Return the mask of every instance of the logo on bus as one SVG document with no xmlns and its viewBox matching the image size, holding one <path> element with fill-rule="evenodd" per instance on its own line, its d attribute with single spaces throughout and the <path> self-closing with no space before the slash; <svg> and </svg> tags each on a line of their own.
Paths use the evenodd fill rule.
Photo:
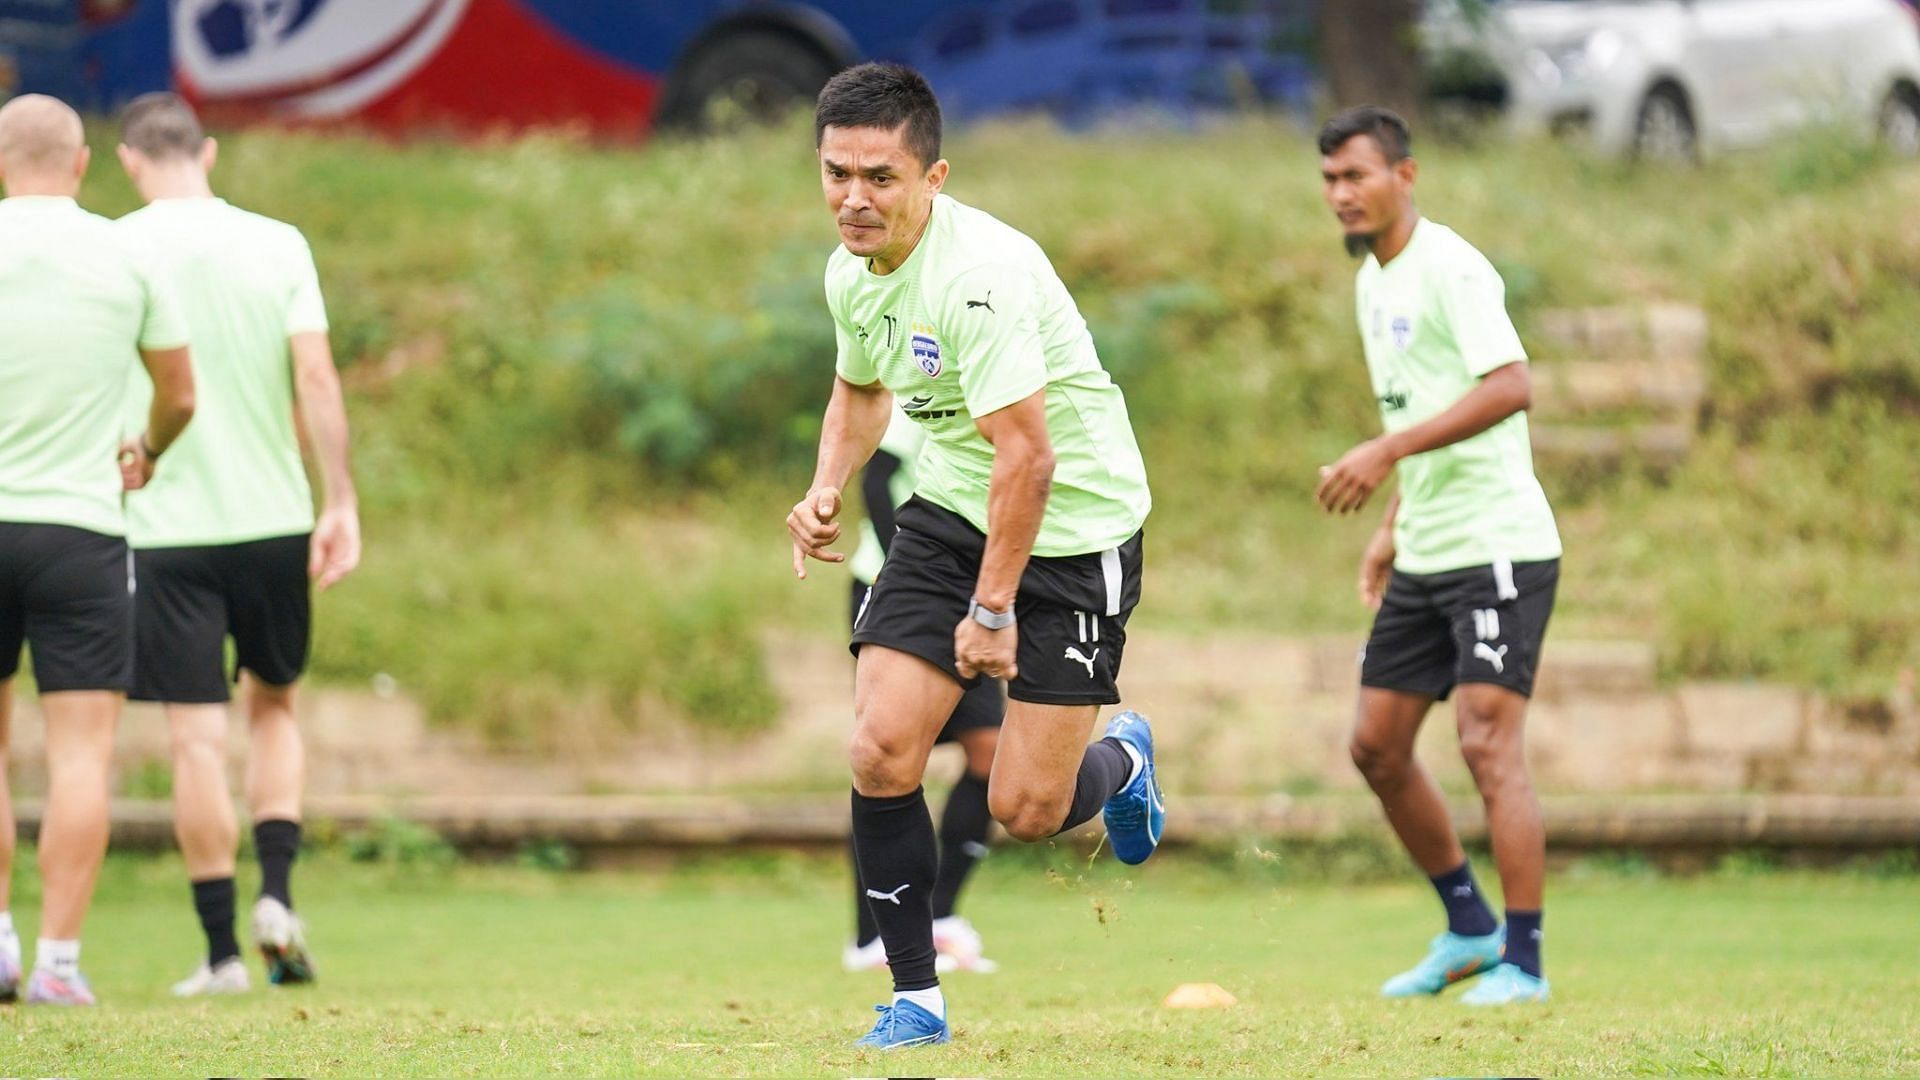
<svg viewBox="0 0 1920 1080">
<path fill-rule="evenodd" d="M 182 85 L 210 104 L 271 107 L 298 116 L 318 118 L 347 115 L 393 91 L 425 66 L 439 51 L 463 17 L 471 0 L 381 0 L 377 3 L 336 0 L 175 0 L 171 11 L 176 70 Z"/>
</svg>

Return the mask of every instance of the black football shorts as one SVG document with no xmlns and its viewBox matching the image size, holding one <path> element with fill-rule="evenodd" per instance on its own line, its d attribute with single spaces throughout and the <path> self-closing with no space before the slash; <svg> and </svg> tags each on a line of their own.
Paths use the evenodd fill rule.
<svg viewBox="0 0 1920 1080">
<path fill-rule="evenodd" d="M 1013 700 L 1060 705 L 1112 704 L 1120 701 L 1116 683 L 1126 639 L 1126 624 L 1141 595 L 1142 534 L 1137 533 L 1119 547 L 1075 556 L 1031 558 L 1016 595 L 1018 673 L 1006 691 Z M 898 530 L 852 637 L 852 651 L 872 643 L 922 657 L 970 689 L 979 681 L 960 678 L 954 661 L 954 629 L 967 614 L 987 537 L 959 514 L 915 495 L 899 508 L 896 520 Z"/>
<path fill-rule="evenodd" d="M 1491 683 L 1530 697 L 1555 596 L 1560 560 L 1529 563 L 1504 562 L 1429 575 L 1413 575 L 1394 570 L 1362 659 L 1361 685 L 1446 699 L 1458 683 Z"/>
<path fill-rule="evenodd" d="M 244 669 L 268 685 L 285 686 L 298 681 L 307 663 L 311 626 L 308 566 L 309 537 L 304 534 L 222 545 L 136 549 L 135 657 L 132 699 L 180 704 L 220 704 L 230 699 L 230 682 Z M 225 667 L 225 641 L 230 635 L 235 643 L 235 666 L 230 676 Z"/>
<path fill-rule="evenodd" d="M 90 691 L 126 691 L 130 682 L 133 658 L 133 606 L 128 548 L 124 539 L 64 525 L 0 522 L 0 680 L 9 679 L 19 670 L 23 643 L 31 646 L 35 679 L 39 692 Z"/>
</svg>

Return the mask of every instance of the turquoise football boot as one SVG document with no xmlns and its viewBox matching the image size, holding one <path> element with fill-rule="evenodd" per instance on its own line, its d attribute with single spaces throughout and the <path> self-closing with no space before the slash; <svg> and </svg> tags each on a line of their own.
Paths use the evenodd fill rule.
<svg viewBox="0 0 1920 1080">
<path fill-rule="evenodd" d="M 1413 968 L 1388 979 L 1380 993 L 1388 999 L 1438 994 L 1452 984 L 1493 969 L 1500 964 L 1504 945 L 1504 926 L 1487 935 L 1472 937 L 1445 932 L 1433 938 L 1427 956 Z"/>
<path fill-rule="evenodd" d="M 1514 964 L 1503 962 L 1460 997 L 1461 1003 L 1472 1006 L 1494 1006 L 1520 1003 L 1543 1002 L 1549 999 L 1549 986 L 1546 979 L 1528 974 Z"/>
</svg>

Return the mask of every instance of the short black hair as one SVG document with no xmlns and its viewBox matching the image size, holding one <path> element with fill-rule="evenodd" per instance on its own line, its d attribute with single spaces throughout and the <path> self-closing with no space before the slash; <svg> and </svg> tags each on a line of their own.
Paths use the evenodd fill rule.
<svg viewBox="0 0 1920 1080">
<path fill-rule="evenodd" d="M 889 63 L 866 63 L 842 71 L 827 82 L 818 97 L 815 116 L 816 148 L 820 145 L 826 127 L 898 129 L 905 125 L 905 144 L 927 168 L 941 158 L 942 121 L 939 102 L 924 77 L 907 66 Z"/>
<path fill-rule="evenodd" d="M 154 92 L 137 97 L 125 107 L 121 119 L 121 143 L 155 160 L 193 156 L 199 153 L 206 136 L 191 106 L 180 96 L 167 92 Z"/>
<path fill-rule="evenodd" d="M 1333 117 L 1322 128 L 1318 137 L 1318 146 L 1322 155 L 1331 155 L 1352 138 L 1364 135 L 1373 139 L 1389 163 L 1396 163 L 1411 156 L 1412 138 L 1407 122 L 1392 110 L 1376 105 L 1361 105 L 1344 110 Z"/>
</svg>

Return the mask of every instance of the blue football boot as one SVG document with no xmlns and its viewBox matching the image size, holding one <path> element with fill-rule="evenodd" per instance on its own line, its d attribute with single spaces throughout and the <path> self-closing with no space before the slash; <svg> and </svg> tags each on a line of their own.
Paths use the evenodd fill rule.
<svg viewBox="0 0 1920 1080">
<path fill-rule="evenodd" d="M 1103 818 L 1114 853 L 1124 864 L 1135 865 L 1142 863 L 1154 853 L 1162 837 L 1165 820 L 1165 805 L 1156 777 L 1153 739 L 1149 720 L 1135 712 L 1127 711 L 1114 716 L 1103 735 L 1119 740 L 1139 753 L 1143 763 L 1138 775 L 1104 803 Z"/>
<path fill-rule="evenodd" d="M 874 1010 L 882 1014 L 871 1031 L 856 1042 L 855 1046 L 888 1050 L 948 1043 L 952 1040 L 947 1022 L 913 1002 L 901 1000 L 889 1005 L 876 1005 Z"/>
</svg>

